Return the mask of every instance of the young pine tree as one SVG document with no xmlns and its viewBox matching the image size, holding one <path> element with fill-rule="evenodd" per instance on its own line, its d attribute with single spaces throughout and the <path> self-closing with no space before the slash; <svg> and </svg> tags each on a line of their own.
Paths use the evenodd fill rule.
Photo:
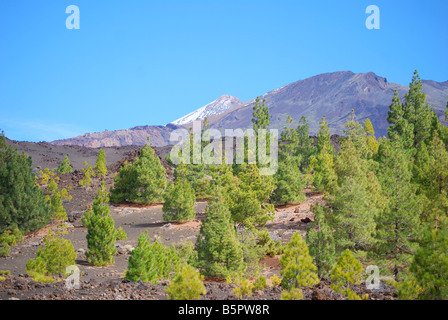
<svg viewBox="0 0 448 320">
<path fill-rule="evenodd" d="M 357 295 L 353 289 L 353 284 L 360 284 L 360 275 L 362 271 L 362 264 L 358 261 L 354 255 L 350 250 L 346 249 L 339 257 L 331 272 L 331 280 L 336 283 L 330 286 L 337 292 L 347 296 L 348 300 L 361 300 L 361 298 Z M 367 295 L 362 298 L 367 299 Z"/>
<path fill-rule="evenodd" d="M 88 251 L 86 252 L 86 256 L 89 263 L 96 266 L 103 266 L 108 265 L 114 262 L 114 254 L 116 253 L 115 242 L 117 238 L 117 231 L 114 226 L 114 221 L 110 214 L 110 208 L 108 204 L 109 198 L 108 198 L 104 180 L 102 180 L 100 189 L 99 189 L 92 208 L 84 214 L 82 221 L 87 230 L 87 235 L 86 235 Z"/>
<path fill-rule="evenodd" d="M 191 266 L 186 264 L 182 267 L 180 271 L 171 281 L 169 285 L 166 289 L 166 291 L 170 300 L 196 300 L 200 299 L 201 295 L 206 294 L 206 289 L 203 283 L 201 276 L 197 270 Z"/>
<path fill-rule="evenodd" d="M 311 287 L 319 283 L 319 279 L 316 272 L 317 268 L 313 263 L 313 258 L 310 256 L 308 247 L 306 243 L 302 238 L 299 232 L 296 232 L 292 237 L 289 243 L 284 248 L 284 252 L 280 259 L 283 268 L 281 274 L 283 277 L 282 286 L 289 291 L 296 289 L 301 290 L 302 286 Z"/>
<path fill-rule="evenodd" d="M 126 272 L 125 277 L 133 282 L 142 281 L 156 285 L 162 279 L 168 279 L 173 272 L 179 272 L 181 265 L 181 261 L 174 247 L 169 247 L 161 243 L 157 240 L 151 243 L 147 232 L 140 234 L 138 241 L 138 246 L 132 251 L 128 261 L 128 269 Z"/>
<path fill-rule="evenodd" d="M 70 163 L 70 161 L 67 155 L 66 154 L 63 160 L 57 169 L 57 172 L 58 174 L 69 173 L 73 171 L 73 169 Z"/>
<path fill-rule="evenodd" d="M 39 276 L 48 276 L 61 273 L 65 275 L 66 273 L 66 268 L 71 265 L 75 265 L 76 254 L 73 245 L 70 240 L 59 238 L 53 235 L 50 228 L 48 235 L 44 239 L 44 244 L 36 253 L 36 260 L 30 259 L 26 265 L 26 271 L 34 278 L 39 278 Z"/>
<path fill-rule="evenodd" d="M 244 272 L 246 268 L 244 261 L 243 253 L 241 245 L 238 240 L 235 228 L 231 220 L 230 212 L 224 201 L 218 198 L 210 200 L 205 212 L 205 220 L 203 220 L 199 235 L 196 243 L 196 247 L 198 254 L 199 268 L 202 274 L 206 276 L 215 276 L 221 278 L 236 277 Z"/>
<path fill-rule="evenodd" d="M 146 145 L 140 150 L 139 158 L 133 163 L 125 163 L 120 169 L 119 175 L 115 176 L 114 181 L 114 187 L 110 192 L 111 201 L 118 203 L 125 202 L 150 204 L 151 203 L 162 201 L 163 197 L 163 193 L 166 187 L 167 182 L 165 169 L 162 165 L 159 158 L 155 155 L 155 151 L 150 146 Z"/>
<path fill-rule="evenodd" d="M 100 177 L 104 177 L 108 174 L 107 167 L 106 155 L 104 149 L 100 149 L 96 160 L 95 168 L 98 176 Z"/>
</svg>

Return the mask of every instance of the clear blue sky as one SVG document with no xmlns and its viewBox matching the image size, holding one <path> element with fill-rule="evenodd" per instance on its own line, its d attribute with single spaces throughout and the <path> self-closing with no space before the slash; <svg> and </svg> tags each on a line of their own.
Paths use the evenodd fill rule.
<svg viewBox="0 0 448 320">
<path fill-rule="evenodd" d="M 98 131 L 124 129 L 139 125 L 164 125 L 210 102 L 224 94 L 233 95 L 245 101 L 289 83 L 322 73 L 335 71 L 374 72 L 392 82 L 408 85 L 416 68 L 423 79 L 448 81 L 448 1 L 374 0 L 304 1 L 268 0 L 184 0 L 180 1 L 124 0 L 0 0 L 0 126 L 8 137 L 16 140 L 49 141 Z M 380 30 L 369 30 L 365 27 L 366 7 L 372 3 L 380 8 Z M 77 5 L 80 10 L 80 30 L 67 30 L 65 23 L 68 14 L 64 12 L 68 5 Z"/>
</svg>

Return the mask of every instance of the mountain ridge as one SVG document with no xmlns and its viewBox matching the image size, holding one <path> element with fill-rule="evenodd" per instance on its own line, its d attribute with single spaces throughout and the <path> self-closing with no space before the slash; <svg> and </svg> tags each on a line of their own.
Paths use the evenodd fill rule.
<svg viewBox="0 0 448 320">
<path fill-rule="evenodd" d="M 361 122 L 368 118 L 372 121 L 377 136 L 386 136 L 388 127 L 387 114 L 395 89 L 403 100 L 410 87 L 388 82 L 387 78 L 379 76 L 372 72 L 362 73 L 355 73 L 351 71 L 338 71 L 325 73 L 297 81 L 283 86 L 261 95 L 260 98 L 266 100 L 266 106 L 270 109 L 271 121 L 270 128 L 283 129 L 288 114 L 292 117 L 296 127 L 302 115 L 305 116 L 310 127 L 310 136 L 317 133 L 322 115 L 326 116 L 332 134 L 343 134 L 344 123 L 353 108 L 357 116 L 357 120 Z M 153 146 L 162 146 L 170 144 L 170 134 L 173 130 L 181 128 L 190 128 L 193 120 L 202 120 L 207 117 L 211 127 L 220 130 L 227 129 L 248 128 L 252 126 L 252 109 L 255 103 L 255 98 L 244 103 L 237 98 L 228 95 L 224 95 L 210 103 L 164 126 L 140 126 L 128 129 L 88 134 L 68 139 L 53 141 L 52 144 L 61 145 L 78 145 L 88 147 L 112 147 L 128 145 L 142 145 L 146 143 L 148 136 Z M 438 82 L 431 80 L 422 80 L 423 90 L 427 96 L 427 102 L 434 110 L 445 125 L 444 118 L 445 107 L 448 100 L 448 81 Z"/>
</svg>

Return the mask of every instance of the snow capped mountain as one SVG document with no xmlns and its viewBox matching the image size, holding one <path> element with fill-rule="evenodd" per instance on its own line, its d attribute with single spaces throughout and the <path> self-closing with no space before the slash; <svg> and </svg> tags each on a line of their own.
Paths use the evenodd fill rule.
<svg viewBox="0 0 448 320">
<path fill-rule="evenodd" d="M 202 120 L 208 117 L 221 114 L 228 110 L 232 109 L 243 103 L 242 101 L 235 97 L 228 95 L 224 95 L 212 102 L 198 109 L 183 117 L 172 122 L 170 124 L 179 125 L 183 125 L 192 122 L 196 120 Z"/>
</svg>

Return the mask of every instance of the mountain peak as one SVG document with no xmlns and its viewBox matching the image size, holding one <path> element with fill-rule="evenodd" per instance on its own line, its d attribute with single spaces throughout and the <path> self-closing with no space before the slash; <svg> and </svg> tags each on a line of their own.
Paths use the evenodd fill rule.
<svg viewBox="0 0 448 320">
<path fill-rule="evenodd" d="M 217 115 L 234 108 L 243 103 L 240 99 L 239 99 L 230 95 L 222 95 L 222 96 L 210 103 L 192 112 L 181 118 L 171 122 L 171 124 L 178 125 L 183 125 L 192 122 L 196 120 L 203 120 L 207 117 Z"/>
</svg>

